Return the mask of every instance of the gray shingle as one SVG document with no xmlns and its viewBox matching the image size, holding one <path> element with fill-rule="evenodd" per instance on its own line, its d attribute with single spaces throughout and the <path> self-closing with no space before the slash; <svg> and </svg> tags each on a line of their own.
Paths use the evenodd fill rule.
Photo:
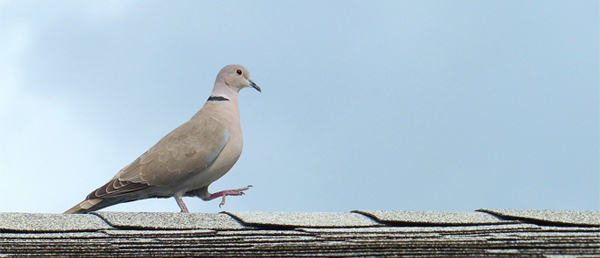
<svg viewBox="0 0 600 258">
<path fill-rule="evenodd" d="M 0 232 L 12 231 L 41 232 L 59 232 L 82 231 L 92 231 L 111 228 L 112 227 L 95 215 L 85 214 L 70 215 L 60 214 L 22 213 L 9 212 L 7 213 L 0 213 Z"/>
<path fill-rule="evenodd" d="M 480 209 L 477 211 L 487 212 L 504 218 L 513 219 L 522 219 L 536 221 L 544 223 L 558 223 L 583 226 L 600 226 L 600 211 L 580 211 L 558 210 L 527 210 L 505 209 Z"/>
<path fill-rule="evenodd" d="M 460 212 L 455 220 L 450 219 L 456 212 L 434 212 L 409 221 L 398 223 L 398 211 L 388 213 L 380 211 L 381 218 L 391 217 L 390 222 L 377 223 L 369 217 L 358 213 L 288 212 L 228 212 L 224 214 L 140 213 L 106 212 L 97 213 L 111 222 L 114 227 L 87 231 L 0 231 L 0 257 L 44 256 L 49 257 L 364 257 L 368 256 L 403 257 L 577 257 L 600 257 L 600 227 L 567 225 L 563 222 L 554 223 L 550 221 L 542 223 L 529 219 L 510 224 L 480 224 L 483 220 L 478 215 L 467 216 Z M 72 222 L 80 226 L 86 222 L 68 218 L 100 217 L 93 215 L 66 215 L 67 223 Z M 14 221 L 44 219 L 21 213 L 13 215 Z M 474 219 L 472 223 L 452 224 L 466 217 Z M 0 213 L 0 218 L 9 217 L 4 213 Z M 61 224 L 66 228 L 74 228 L 70 225 Z M 407 212 L 413 217 L 419 213 Z M 4 225 L 12 223 L 4 220 Z"/>
<path fill-rule="evenodd" d="M 224 214 L 204 213 L 160 212 L 93 212 L 105 220 L 112 226 L 121 228 L 146 229 L 207 229 L 223 230 L 240 229 L 247 228 L 229 216 Z"/>
<path fill-rule="evenodd" d="M 342 233 L 371 234 L 386 234 L 390 233 L 397 234 L 420 234 L 418 233 L 452 234 L 469 233 L 467 234 L 490 233 L 523 232 L 533 231 L 550 230 L 547 228 L 542 228 L 541 226 L 530 224 L 494 224 L 492 225 L 472 225 L 422 226 L 391 226 L 383 227 L 347 228 L 297 228 L 297 230 L 313 233 L 330 232 L 342 234 Z M 572 230 L 579 232 L 582 228 L 575 228 Z M 590 230 L 594 232 L 599 230 Z M 565 229 L 561 228 L 562 232 Z"/>
<path fill-rule="evenodd" d="M 90 239 L 94 239 L 106 237 L 110 236 L 102 232 L 48 232 L 40 233 L 33 231 L 26 231 L 28 232 L 6 233 L 1 233 L 1 237 L 7 239 L 16 239 L 23 238 L 24 235 L 26 235 L 28 239 L 37 239 L 35 238 L 44 239 L 55 239 L 68 238 L 70 239 L 75 238 Z"/>
<path fill-rule="evenodd" d="M 481 212 L 467 212 L 445 211 L 400 211 L 370 210 L 354 210 L 353 212 L 359 213 L 373 218 L 381 223 L 394 224 L 402 224 L 407 225 L 411 224 L 416 225 L 422 224 L 433 225 L 478 225 L 501 224 L 517 223 L 517 221 L 500 219 L 495 216 Z"/>
<path fill-rule="evenodd" d="M 248 225 L 262 226 L 283 227 L 281 228 L 290 227 L 356 227 L 377 226 L 381 225 L 364 216 L 358 214 L 350 213 L 318 212 L 254 212 L 232 211 L 227 211 L 222 213 L 228 214 Z"/>
<path fill-rule="evenodd" d="M 179 230 L 158 230 L 154 229 L 142 230 L 132 230 L 114 229 L 109 230 L 103 230 L 102 232 L 109 236 L 122 237 L 142 237 L 151 238 L 149 237 L 157 238 L 180 237 L 194 236 L 207 235 L 214 235 L 215 230 L 207 229 L 201 229 Z"/>
</svg>

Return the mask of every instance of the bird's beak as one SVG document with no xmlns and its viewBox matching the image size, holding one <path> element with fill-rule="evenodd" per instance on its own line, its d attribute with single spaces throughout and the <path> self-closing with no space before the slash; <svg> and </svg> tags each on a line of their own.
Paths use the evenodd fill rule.
<svg viewBox="0 0 600 258">
<path fill-rule="evenodd" d="M 260 92 L 262 92 L 260 87 L 253 82 L 252 80 L 247 80 L 249 81 L 249 85 L 255 89 Z"/>
</svg>

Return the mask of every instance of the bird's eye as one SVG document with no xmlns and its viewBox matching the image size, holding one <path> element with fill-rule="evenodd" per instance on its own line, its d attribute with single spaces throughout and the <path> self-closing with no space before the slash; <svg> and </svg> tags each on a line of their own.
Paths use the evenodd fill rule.
<svg viewBox="0 0 600 258">
<path fill-rule="evenodd" d="M 237 69 L 236 72 L 238 75 L 242 75 L 242 73 L 243 73 L 241 69 Z"/>
</svg>

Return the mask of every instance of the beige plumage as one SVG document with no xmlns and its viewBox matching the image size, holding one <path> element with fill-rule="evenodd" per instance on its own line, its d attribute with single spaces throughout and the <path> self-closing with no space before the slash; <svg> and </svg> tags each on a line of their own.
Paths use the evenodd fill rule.
<svg viewBox="0 0 600 258">
<path fill-rule="evenodd" d="M 231 169 L 241 155 L 243 143 L 243 138 L 240 123 L 237 97 L 240 89 L 251 86 L 260 92 L 260 88 L 253 82 L 247 69 L 240 65 L 227 65 L 219 72 L 211 95 L 202 108 L 187 122 L 181 125 L 168 134 L 147 151 L 120 171 L 106 184 L 90 193 L 85 200 L 65 212 L 66 213 L 85 213 L 120 203 L 149 198 L 163 198 L 174 197 L 183 212 L 189 212 L 181 197 L 185 196 L 197 196 L 205 200 L 211 200 L 222 196 L 221 206 L 225 201 L 225 197 L 229 195 L 242 195 L 250 186 L 242 188 L 222 191 L 210 194 L 207 187 L 213 182 L 221 177 Z"/>
</svg>

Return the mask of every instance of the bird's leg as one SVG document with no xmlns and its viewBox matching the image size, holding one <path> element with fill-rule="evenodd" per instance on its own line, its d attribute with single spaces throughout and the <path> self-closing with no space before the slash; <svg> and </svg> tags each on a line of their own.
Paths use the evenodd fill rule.
<svg viewBox="0 0 600 258">
<path fill-rule="evenodd" d="M 210 194 L 210 195 L 206 200 L 206 201 L 214 199 L 222 196 L 222 200 L 218 207 L 220 207 L 225 204 L 225 200 L 226 196 L 238 196 L 246 194 L 242 191 L 248 190 L 253 185 L 248 185 L 247 187 L 236 189 L 225 190 Z"/>
<path fill-rule="evenodd" d="M 175 198 L 181 210 L 181 212 L 185 213 L 189 213 L 188 209 L 187 209 L 186 205 L 183 200 L 182 197 L 177 196 L 173 197 Z"/>
</svg>

